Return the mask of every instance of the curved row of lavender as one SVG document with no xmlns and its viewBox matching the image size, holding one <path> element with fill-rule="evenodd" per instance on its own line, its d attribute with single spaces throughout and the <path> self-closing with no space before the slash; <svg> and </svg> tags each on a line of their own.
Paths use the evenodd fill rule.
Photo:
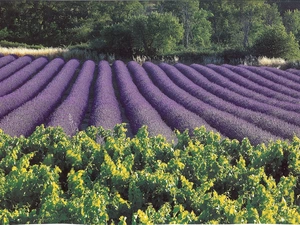
<svg viewBox="0 0 300 225">
<path fill-rule="evenodd" d="M 259 85 L 238 74 L 227 68 L 220 66 L 210 64 L 205 66 L 211 69 L 206 77 L 207 78 L 212 77 L 214 82 L 232 91 L 242 95 L 246 97 L 251 98 L 257 101 L 264 103 L 282 108 L 282 109 L 291 110 L 296 112 L 300 112 L 300 105 L 296 103 L 291 103 L 299 101 L 297 100 L 291 99 L 287 96 L 283 94 L 276 92 L 268 88 Z"/>
<path fill-rule="evenodd" d="M 91 83 L 93 79 L 95 68 L 95 63 L 90 60 L 85 61 L 75 82 L 72 87 L 71 91 L 65 100 L 59 106 L 49 117 L 47 124 L 47 126 L 57 127 L 58 126 L 62 127 L 67 135 L 72 136 L 77 132 L 85 114 L 86 110 L 88 106 L 89 94 Z"/>
<path fill-rule="evenodd" d="M 187 129 L 190 131 L 197 127 L 205 126 L 207 130 L 212 131 L 217 131 L 209 125 L 205 120 L 194 113 L 188 110 L 184 107 L 175 101 L 164 94 L 158 87 L 154 85 L 150 78 L 148 76 L 146 70 L 137 63 L 132 61 L 127 64 L 127 66 L 132 76 L 135 83 L 139 90 L 146 99 L 158 112 L 164 121 L 173 129 L 178 129 L 179 131 L 183 131 Z"/>
<path fill-rule="evenodd" d="M 220 86 L 211 82 L 200 73 L 193 68 L 193 65 L 189 66 L 179 63 L 174 66 L 178 69 L 186 76 L 198 85 L 217 96 L 238 106 L 249 109 L 253 111 L 264 113 L 268 115 L 274 116 L 287 122 L 300 126 L 300 119 L 299 114 L 295 112 L 282 109 L 271 105 L 265 104 L 243 96 L 236 93 Z"/>
<path fill-rule="evenodd" d="M 57 105 L 61 99 L 64 92 L 67 88 L 79 65 L 80 64 L 78 60 L 72 59 L 66 63 L 57 76 L 48 84 L 46 88 L 42 91 L 34 98 L 18 108 L 14 110 L 3 118 L 0 122 L 0 126 L 3 131 L 12 136 L 19 136 L 21 135 L 28 136 L 34 131 L 35 127 L 43 123 L 47 118 L 51 112 Z"/>
<path fill-rule="evenodd" d="M 261 86 L 266 87 L 275 91 L 279 93 L 281 93 L 289 97 L 290 98 L 288 98 L 284 100 L 289 101 L 295 103 L 300 103 L 300 102 L 298 98 L 300 97 L 300 93 L 296 91 L 290 89 L 284 86 L 274 82 L 261 76 L 261 75 L 255 73 L 240 66 L 234 66 L 226 64 L 222 65 L 222 66 L 227 68 L 252 81 L 260 85 Z"/>
<path fill-rule="evenodd" d="M 289 89 L 289 93 L 281 92 L 277 89 L 272 89 L 255 82 L 246 76 L 255 74 L 252 68 L 239 66 L 235 72 L 229 65 L 220 66 L 210 65 L 204 66 L 193 64 L 189 66 L 179 63 L 173 66 L 163 63 L 158 65 L 148 62 L 142 66 L 135 62 L 125 63 L 121 61 L 115 61 L 111 67 L 107 61 L 100 61 L 98 65 L 97 77 L 94 76 L 95 68 L 95 62 L 86 60 L 81 67 L 78 60 L 74 59 L 65 64 L 63 59 L 57 58 L 49 62 L 46 58 L 39 58 L 35 59 L 29 56 L 19 58 L 12 56 L 0 70 L 0 78 L 2 70 L 5 77 L 0 83 L 0 129 L 13 136 L 30 135 L 37 125 L 45 123 L 49 126 L 61 126 L 68 135 L 72 136 L 77 130 L 82 129 L 83 117 L 89 118 L 88 125 L 102 126 L 106 129 L 113 129 L 116 124 L 123 122 L 121 110 L 125 111 L 131 129 L 135 134 L 142 125 L 147 125 L 150 135 L 162 134 L 169 140 L 175 140 L 174 128 L 183 131 L 187 129 L 192 130 L 203 125 L 209 130 L 217 131 L 225 136 L 241 140 L 246 136 L 254 144 L 267 142 L 271 139 L 291 139 L 295 134 L 300 137 L 300 111 L 298 94 L 289 94 L 298 92 L 299 71 L 280 71 L 270 68 L 260 68 L 257 77 L 265 75 L 272 84 L 285 90 Z M 70 92 L 63 102 L 64 96 L 68 87 L 72 87 Z M 88 103 L 92 103 L 90 114 L 87 110 Z M 78 70 L 79 74 L 73 85 L 73 79 Z M 239 71 L 245 71 L 245 75 L 240 75 Z M 289 81 L 287 85 L 282 84 L 285 80 Z M 95 77 L 95 86 L 91 84 Z M 116 87 L 112 84 L 116 80 Z M 276 82 L 270 81 L 273 77 Z"/>
<path fill-rule="evenodd" d="M 300 85 L 298 83 L 286 78 L 286 77 L 279 76 L 275 74 L 270 71 L 266 70 L 265 69 L 253 66 L 239 65 L 239 67 L 244 68 L 258 75 L 263 78 L 275 83 L 277 85 L 276 86 L 280 87 L 281 85 L 281 89 L 289 95 L 296 97 L 294 98 L 299 98 L 300 94 L 299 93 L 300 89 Z"/>
<path fill-rule="evenodd" d="M 49 82 L 56 74 L 61 68 L 64 64 L 64 60 L 60 58 L 56 58 L 50 62 L 38 73 L 32 78 L 20 87 L 14 91 L 4 96 L 0 97 L 0 119 L 2 118 L 10 112 L 28 101 L 38 94 Z"/>
<path fill-rule="evenodd" d="M 16 59 L 16 57 L 12 55 L 8 55 L 6 56 L 2 56 L 0 59 L 0 68 L 10 63 Z"/>
<path fill-rule="evenodd" d="M 237 106 L 207 91 L 193 82 L 184 75 L 176 68 L 173 66 L 164 63 L 159 64 L 159 65 L 170 79 L 179 87 L 186 91 L 195 97 L 212 106 L 222 111 L 227 112 L 235 116 L 243 119 L 277 136 L 286 139 L 291 139 L 295 134 L 300 135 L 300 127 L 291 124 L 272 116 L 257 112 Z"/>
<path fill-rule="evenodd" d="M 30 56 L 24 56 L 17 59 L 12 62 L 1 68 L 0 69 L 0 81 L 4 80 L 5 79 L 28 64 L 32 62 L 31 61 L 34 59 Z"/>
<path fill-rule="evenodd" d="M 187 109 L 195 113 L 205 120 L 210 126 L 215 128 L 222 134 L 230 138 L 235 138 L 240 141 L 246 136 L 249 138 L 250 142 L 256 145 L 260 143 L 269 141 L 279 139 L 279 138 L 271 134 L 240 118 L 226 112 L 220 110 L 198 99 L 176 85 L 164 72 L 161 68 L 150 62 L 143 63 L 143 66 L 148 74 L 152 79 L 153 83 L 160 88 L 161 91 L 174 100 L 183 106 Z M 300 135 L 300 128 L 299 133 Z"/>
<path fill-rule="evenodd" d="M 21 69 L 4 80 L 0 82 L 0 96 L 6 95 L 7 94 L 13 91 L 23 84 L 28 80 L 40 70 L 48 63 L 48 59 L 44 57 L 40 57 L 36 59 L 33 62 L 26 66 Z"/>
<path fill-rule="evenodd" d="M 138 129 L 144 125 L 148 126 L 149 135 L 154 135 L 163 134 L 168 141 L 174 140 L 175 137 L 173 132 L 170 127 L 168 127 L 159 114 L 149 103 L 141 94 L 135 84 L 134 84 L 130 74 L 124 62 L 118 60 L 113 63 L 112 67 L 114 74 L 116 78 L 118 88 L 120 95 L 120 100 L 125 110 L 125 113 L 130 123 L 133 134 L 137 133 Z M 128 64 L 130 70 L 131 66 L 129 66 L 133 64 Z"/>
<path fill-rule="evenodd" d="M 111 68 L 108 62 L 103 60 L 98 63 L 98 73 L 94 89 L 94 96 L 92 108 L 90 118 L 89 125 L 96 126 L 101 126 L 105 129 L 113 130 L 116 125 L 122 123 L 122 119 L 118 101 L 116 97 L 114 87 L 113 88 L 112 72 Z"/>
<path fill-rule="evenodd" d="M 288 69 L 286 71 L 293 74 L 297 76 L 300 76 L 300 71 L 296 69 L 292 68 Z"/>
<path fill-rule="evenodd" d="M 291 80 L 298 83 L 300 82 L 300 78 L 299 74 L 300 74 L 298 70 L 294 69 L 290 69 L 284 70 L 286 71 L 276 68 L 263 66 L 260 68 L 271 72 L 272 72 L 272 73 L 284 78 Z M 297 71 L 295 72 L 297 73 L 292 73 L 292 71 L 291 70 Z M 298 76 L 297 74 L 298 72 Z"/>
</svg>

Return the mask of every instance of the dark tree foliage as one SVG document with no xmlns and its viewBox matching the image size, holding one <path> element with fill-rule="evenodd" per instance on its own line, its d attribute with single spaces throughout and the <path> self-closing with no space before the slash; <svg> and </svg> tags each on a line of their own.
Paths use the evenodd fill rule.
<svg viewBox="0 0 300 225">
<path fill-rule="evenodd" d="M 89 17 L 90 3 L 77 1 L 76 2 L 34 1 L 25 0 L 23 1 L 8 1 L 0 2 L 0 13 L 1 17 L 0 24 L 0 30 L 1 30 L 6 28 L 10 34 L 7 39 L 11 41 L 22 42 L 29 44 L 42 44 L 45 46 L 58 46 L 72 43 L 74 38 L 73 29 L 81 25 L 85 19 Z"/>
</svg>

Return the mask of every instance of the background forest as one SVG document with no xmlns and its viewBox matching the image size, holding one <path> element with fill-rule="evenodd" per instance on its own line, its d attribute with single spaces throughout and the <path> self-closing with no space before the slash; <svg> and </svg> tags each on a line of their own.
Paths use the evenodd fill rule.
<svg viewBox="0 0 300 225">
<path fill-rule="evenodd" d="M 0 45 L 5 47 L 25 45 L 36 48 L 47 47 L 62 47 L 93 50 L 99 53 L 114 54 L 119 57 L 131 57 L 137 55 L 145 55 L 150 57 L 159 56 L 177 56 L 189 58 L 219 54 L 225 57 L 243 57 L 247 55 L 257 56 L 280 57 L 287 59 L 297 59 L 299 55 L 300 27 L 300 1 L 284 0 L 210 0 L 144 1 L 133 0 L 129 1 L 37 1 L 24 0 L 20 1 L 0 1 Z"/>
</svg>

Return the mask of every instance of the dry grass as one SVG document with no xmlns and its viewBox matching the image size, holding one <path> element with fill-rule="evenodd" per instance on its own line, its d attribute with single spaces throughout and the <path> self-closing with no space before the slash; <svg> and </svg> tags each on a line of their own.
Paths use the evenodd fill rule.
<svg viewBox="0 0 300 225">
<path fill-rule="evenodd" d="M 34 57 L 45 56 L 51 58 L 53 58 L 57 56 L 62 56 L 68 52 L 69 52 L 69 49 L 57 48 L 50 48 L 38 49 L 20 48 L 14 48 L 0 47 L 0 52 L 5 55 L 12 54 L 14 54 L 20 57 L 20 56 L 29 55 L 36 56 Z"/>
<path fill-rule="evenodd" d="M 0 52 L 4 55 L 14 54 L 18 56 L 31 55 L 35 57 L 45 56 L 49 58 L 50 59 L 52 59 L 56 57 L 61 57 L 67 60 L 74 58 L 81 60 L 85 60 L 90 59 L 95 61 L 99 61 L 105 59 L 111 62 L 115 60 L 115 56 L 112 54 L 106 54 L 100 53 L 99 55 L 96 51 L 88 50 L 71 49 L 65 48 L 45 48 L 41 49 L 19 48 L 14 48 L 0 47 Z"/>
<path fill-rule="evenodd" d="M 86 60 L 90 59 L 96 62 L 102 60 L 106 60 L 112 63 L 115 59 L 115 54 L 110 54 L 98 53 L 92 50 L 71 49 L 65 48 L 46 48 L 38 49 L 15 47 L 0 47 L 0 53 L 4 55 L 14 54 L 18 56 L 31 55 L 37 57 L 45 56 L 51 59 L 57 57 L 61 57 L 67 60 L 74 58 L 81 60 Z M 247 65 L 264 66 L 268 66 L 280 68 L 284 69 L 290 67 L 300 67 L 299 61 L 293 62 L 289 62 L 281 58 L 274 58 L 260 57 L 256 58 L 256 57 L 249 56 L 243 61 L 239 60 L 236 64 L 242 63 Z M 179 61 L 179 58 L 176 56 L 169 58 L 152 59 L 146 56 L 136 56 L 131 59 L 141 64 L 146 61 L 161 62 L 165 62 L 173 64 Z M 224 63 L 221 58 L 212 57 L 208 57 L 201 63 L 206 64 L 211 63 L 216 64 L 220 64 Z M 195 63 L 194 61 L 190 63 Z"/>
<path fill-rule="evenodd" d="M 258 63 L 260 66 L 264 66 L 279 67 L 285 66 L 287 62 L 286 61 L 285 59 L 279 58 L 271 58 L 263 57 L 259 57 L 258 59 Z"/>
</svg>

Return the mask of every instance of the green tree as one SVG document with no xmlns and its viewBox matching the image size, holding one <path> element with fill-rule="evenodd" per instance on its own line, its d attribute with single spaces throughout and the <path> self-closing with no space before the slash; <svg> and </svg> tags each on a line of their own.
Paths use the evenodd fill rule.
<svg viewBox="0 0 300 225">
<path fill-rule="evenodd" d="M 199 0 L 183 0 L 179 1 L 165 1 L 161 2 L 160 6 L 160 10 L 164 12 L 169 12 L 178 18 L 184 29 L 184 34 L 182 39 L 182 43 L 185 48 L 198 46 L 201 47 L 208 46 L 210 45 L 210 41 L 212 29 L 211 28 L 211 24 L 208 18 L 212 16 L 212 14 L 203 9 L 200 8 L 199 4 Z"/>
<path fill-rule="evenodd" d="M 278 58 L 279 57 L 287 59 L 294 59 L 298 57 L 299 57 L 299 46 L 297 42 L 296 41 L 295 36 L 291 33 L 287 33 L 284 26 L 278 26 L 274 27 L 270 26 L 266 27 L 265 31 L 261 33 L 260 37 L 256 40 L 252 48 L 254 53 L 258 56 L 276 57 Z"/>
<path fill-rule="evenodd" d="M 211 45 L 211 41 L 212 31 L 211 22 L 207 19 L 212 16 L 214 16 L 209 12 L 203 9 L 199 9 L 198 11 L 194 13 L 192 26 L 191 27 L 191 42 L 193 46 L 200 47 L 210 47 Z"/>
<path fill-rule="evenodd" d="M 146 55 L 151 56 L 155 55 L 158 53 L 164 53 L 173 49 L 183 37 L 183 28 L 178 19 L 169 13 L 164 13 L 162 14 L 155 12 L 148 15 L 142 15 L 131 18 L 129 22 L 133 40 L 133 47 L 135 52 L 142 53 Z"/>
<path fill-rule="evenodd" d="M 0 40 L 4 39 L 9 36 L 9 33 L 6 27 L 4 29 L 0 29 Z"/>
<path fill-rule="evenodd" d="M 22 42 L 29 44 L 42 44 L 46 46 L 59 46 L 81 41 L 76 35 L 77 33 L 75 29 L 81 26 L 83 21 L 89 17 L 90 6 L 90 2 L 58 2 L 40 1 L 24 0 L 22 1 L 10 1 L 0 2 L 0 22 L 0 29 L 6 27 L 10 34 L 7 38 L 9 41 Z"/>
<path fill-rule="evenodd" d="M 282 18 L 278 9 L 278 7 L 276 4 L 272 4 L 272 5 L 264 3 L 260 9 L 260 14 L 255 18 L 255 22 L 253 23 L 251 31 L 249 37 L 249 46 L 251 47 L 254 43 L 257 38 L 260 38 L 261 34 L 265 31 L 266 27 L 270 27 L 279 28 L 283 26 L 283 23 Z"/>
<path fill-rule="evenodd" d="M 129 26 L 128 20 L 132 17 L 144 14 L 145 10 L 143 5 L 137 0 L 132 1 L 96 2 L 92 2 L 93 8 L 90 17 L 89 21 L 86 22 L 87 26 L 92 26 L 88 41 L 90 42 L 91 48 L 95 49 L 100 52 L 113 53 L 120 56 L 131 56 L 133 51 L 132 42 L 132 35 Z"/>
<path fill-rule="evenodd" d="M 211 40 L 215 45 L 225 47 L 231 47 L 236 45 L 240 42 L 241 38 L 240 31 L 240 19 L 241 18 L 237 19 L 236 14 L 236 10 L 233 4 L 226 0 L 213 0 L 209 1 L 201 1 L 201 7 L 206 10 L 212 13 L 213 16 L 208 18 L 211 23 L 212 33 Z"/>
<path fill-rule="evenodd" d="M 212 40 L 215 44 L 223 46 L 226 48 L 241 48 L 246 49 L 252 46 L 259 34 L 265 30 L 265 26 L 282 26 L 282 19 L 276 4 L 269 4 L 264 0 L 213 0 L 209 2 L 204 1 L 203 4 L 200 0 L 202 7 L 214 15 L 208 19 L 211 21 L 213 31 L 212 34 Z"/>
<path fill-rule="evenodd" d="M 263 23 L 263 25 L 274 26 L 279 26 L 283 25 L 282 17 L 281 16 L 279 11 L 278 6 L 277 4 L 264 4 L 262 17 Z"/>
<path fill-rule="evenodd" d="M 290 11 L 292 10 L 289 10 L 284 13 L 283 20 L 284 25 L 287 31 L 288 32 L 292 32 L 295 36 L 298 42 L 300 41 L 300 11 L 296 9 L 297 10 Z"/>
<path fill-rule="evenodd" d="M 95 42 L 94 42 L 92 47 L 95 49 L 98 49 L 98 51 L 103 51 L 107 53 L 115 54 L 119 56 L 122 56 L 127 57 L 132 55 L 133 53 L 133 48 L 132 37 L 130 29 L 127 23 L 119 23 L 105 27 L 102 31 L 102 38 Z"/>
</svg>

